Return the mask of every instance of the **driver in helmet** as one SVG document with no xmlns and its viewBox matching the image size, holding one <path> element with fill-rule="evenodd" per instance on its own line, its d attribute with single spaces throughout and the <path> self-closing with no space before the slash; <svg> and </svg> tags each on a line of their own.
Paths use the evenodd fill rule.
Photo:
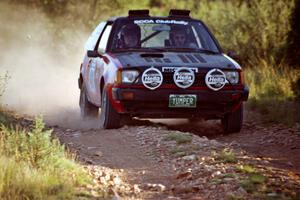
<svg viewBox="0 0 300 200">
<path fill-rule="evenodd" d="M 141 36 L 141 31 L 139 26 L 135 24 L 127 24 L 122 27 L 121 31 L 120 31 L 118 48 L 137 48 L 141 46 L 140 42 Z"/>
</svg>

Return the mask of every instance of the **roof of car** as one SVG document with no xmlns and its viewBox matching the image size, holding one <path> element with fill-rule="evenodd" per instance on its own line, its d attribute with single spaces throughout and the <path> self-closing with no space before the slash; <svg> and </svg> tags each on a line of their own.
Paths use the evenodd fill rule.
<svg viewBox="0 0 300 200">
<path fill-rule="evenodd" d="M 136 18 L 150 18 L 148 19 L 155 18 L 173 19 L 190 19 L 195 20 L 189 16 L 190 11 L 188 10 L 179 10 L 171 9 L 169 13 L 169 16 L 153 16 L 149 15 L 149 10 L 129 10 L 128 15 L 129 16 L 115 16 L 108 19 L 109 22 L 113 22 L 117 20 L 117 19 Z"/>
</svg>

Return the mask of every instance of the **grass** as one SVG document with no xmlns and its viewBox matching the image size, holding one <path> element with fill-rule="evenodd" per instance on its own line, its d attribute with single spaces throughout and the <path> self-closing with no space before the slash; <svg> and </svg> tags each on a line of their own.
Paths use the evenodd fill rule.
<svg viewBox="0 0 300 200">
<path fill-rule="evenodd" d="M 240 181 L 241 188 L 242 187 L 249 193 L 254 193 L 261 194 L 261 195 L 265 193 L 267 189 L 266 180 L 267 182 L 267 177 L 266 177 L 262 174 L 258 172 L 254 172 L 256 173 L 249 173 L 246 179 Z"/>
<path fill-rule="evenodd" d="M 182 157 L 188 155 L 196 154 L 199 149 L 200 149 L 199 146 L 195 145 L 189 145 L 184 147 L 178 146 L 172 147 L 169 151 L 169 153 L 177 157 Z"/>
<path fill-rule="evenodd" d="M 0 107 L 0 124 L 7 126 L 9 126 L 13 120 L 13 117 L 7 112 L 9 111 L 5 111 L 1 108 L 1 104 Z"/>
<path fill-rule="evenodd" d="M 225 163 L 235 163 L 237 162 L 237 158 L 233 150 L 233 149 L 228 148 L 224 148 L 222 151 L 217 153 L 218 152 L 213 152 L 213 157 L 218 161 Z"/>
<path fill-rule="evenodd" d="M 260 173 L 250 173 L 247 178 L 241 181 L 240 184 L 247 192 L 252 193 L 258 193 L 263 194 L 267 191 L 265 191 L 267 188 L 266 184 L 267 178 L 263 175 Z"/>
<path fill-rule="evenodd" d="M 250 165 L 241 165 L 237 167 L 238 171 L 239 171 L 243 173 L 250 174 L 250 173 L 254 173 L 258 170 L 256 168 Z"/>
<path fill-rule="evenodd" d="M 249 68 L 245 69 L 246 83 L 250 89 L 250 93 L 249 97 L 248 108 L 253 111 L 258 112 L 263 116 L 264 121 L 269 122 L 278 122 L 286 124 L 292 126 L 300 122 L 300 115 L 298 114 L 300 110 L 300 102 L 295 101 L 299 98 L 300 93 L 295 85 L 296 85 L 300 78 L 300 71 L 291 68 L 281 63 L 282 64 L 277 65 L 274 60 L 270 58 L 267 60 L 262 60 L 258 61 L 258 66 L 254 68 Z"/>
<path fill-rule="evenodd" d="M 249 193 L 256 193 L 262 195 L 266 192 L 267 188 L 267 177 L 265 176 L 261 173 L 254 167 L 250 165 L 239 165 L 241 166 L 237 166 L 237 170 L 242 173 L 245 174 L 246 174 L 246 178 L 240 181 L 240 185 Z"/>
<path fill-rule="evenodd" d="M 251 100 L 260 101 L 270 100 L 285 101 L 293 100 L 296 96 L 294 91 L 293 86 L 296 82 L 299 77 L 300 79 L 300 72 L 289 67 L 282 63 L 278 64 L 271 58 L 267 60 L 262 59 L 257 61 L 258 65 L 254 68 L 249 68 L 245 69 L 246 82 L 250 89 L 250 94 L 249 96 Z"/>
<path fill-rule="evenodd" d="M 249 176 L 249 180 L 254 184 L 261 184 L 265 182 L 267 178 L 261 174 L 259 173 L 251 173 Z"/>
<path fill-rule="evenodd" d="M 36 119 L 34 127 L 31 131 L 26 131 L 21 128 L 8 128 L 3 125 L 0 129 L 0 199 L 74 199 L 77 193 L 78 187 L 83 187 L 91 182 L 90 178 L 81 166 L 75 163 L 73 156 L 66 151 L 64 146 L 60 144 L 57 139 L 51 139 L 51 130 L 44 130 L 44 125 L 41 119 Z"/>
<path fill-rule="evenodd" d="M 173 133 L 169 133 L 164 139 L 168 141 L 176 141 L 177 144 L 181 144 L 190 143 L 192 140 L 192 136 L 190 135 L 180 133 L 172 132 Z"/>
<path fill-rule="evenodd" d="M 226 199 L 233 200 L 244 200 L 245 198 L 238 195 L 232 193 L 228 193 L 226 196 Z"/>
<path fill-rule="evenodd" d="M 227 174 L 223 174 L 223 178 L 234 178 L 238 175 L 231 173 L 225 173 Z"/>
<path fill-rule="evenodd" d="M 177 157 L 182 157 L 187 155 L 187 153 L 186 149 L 178 148 L 179 147 L 175 147 L 171 149 L 170 150 L 169 152 Z"/>
</svg>

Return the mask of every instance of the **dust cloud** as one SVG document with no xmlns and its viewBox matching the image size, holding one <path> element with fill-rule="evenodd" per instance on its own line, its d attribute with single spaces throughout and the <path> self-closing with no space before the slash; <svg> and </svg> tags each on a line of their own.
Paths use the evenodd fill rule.
<svg viewBox="0 0 300 200">
<path fill-rule="evenodd" d="M 65 26 L 66 22 L 62 23 L 58 20 L 50 19 L 46 14 L 39 10 L 35 9 L 30 9 L 25 6 L 8 4 L 0 1 L 0 76 L 4 76 L 7 71 L 10 77 L 6 87 L 6 91 L 0 100 L 1 104 L 6 108 L 13 110 L 22 115 L 28 115 L 32 117 L 41 115 L 49 125 L 56 125 L 67 128 L 79 129 L 99 128 L 98 120 L 93 120 L 83 121 L 80 117 L 80 112 L 78 103 L 79 97 L 79 92 L 77 80 L 79 73 L 79 67 L 84 55 L 84 44 L 92 30 L 85 30 L 83 25 L 74 26 L 70 20 L 70 27 Z M 167 125 L 172 125 L 187 121 L 170 120 L 151 120 L 152 123 L 162 122 Z"/>
<path fill-rule="evenodd" d="M 60 22 L 49 18 L 42 12 L 36 9 L 30 9 L 24 6 L 18 5 L 12 5 L 0 2 L 0 76 L 3 76 L 7 71 L 10 77 L 6 86 L 6 90 L 1 99 L 2 105 L 6 108 L 14 110 L 18 113 L 33 116 L 42 115 L 48 124 L 68 127 L 89 126 L 95 126 L 95 122 L 86 124 L 81 121 L 78 103 L 79 95 L 77 80 L 79 73 L 79 67 L 84 54 L 84 44 L 88 36 L 88 31 L 84 31 L 83 25 L 75 28 L 64 27 L 60 27 Z"/>
</svg>

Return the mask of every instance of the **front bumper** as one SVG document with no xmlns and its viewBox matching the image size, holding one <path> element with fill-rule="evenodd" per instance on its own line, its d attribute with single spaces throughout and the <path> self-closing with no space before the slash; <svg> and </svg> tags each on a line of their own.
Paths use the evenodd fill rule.
<svg viewBox="0 0 300 200">
<path fill-rule="evenodd" d="M 248 87 L 244 86 L 242 88 L 233 90 L 222 90 L 218 91 L 204 90 L 183 90 L 163 88 L 152 91 L 145 88 L 124 88 L 112 87 L 112 99 L 121 103 L 123 107 L 123 114 L 128 114 L 132 116 L 154 118 L 191 118 L 195 117 L 214 118 L 218 118 L 222 117 L 226 114 L 232 112 L 240 106 L 242 101 L 246 101 L 248 99 L 249 91 Z M 197 99 L 196 108 L 169 108 L 169 94 L 193 94 L 197 95 Z"/>
</svg>

